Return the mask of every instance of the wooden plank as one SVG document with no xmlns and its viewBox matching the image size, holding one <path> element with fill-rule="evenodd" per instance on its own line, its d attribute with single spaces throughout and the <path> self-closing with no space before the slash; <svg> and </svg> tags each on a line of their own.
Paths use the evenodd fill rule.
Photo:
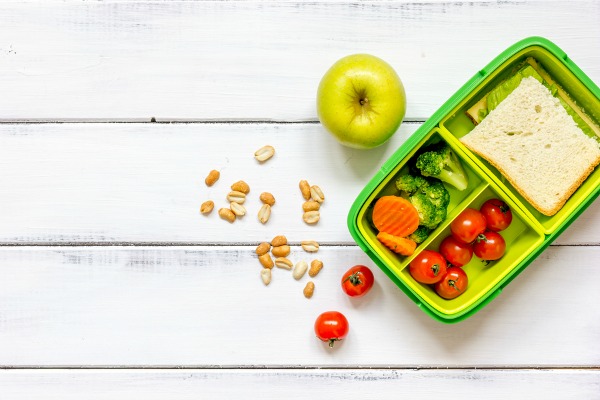
<svg viewBox="0 0 600 400">
<path fill-rule="evenodd" d="M 531 35 L 545 36 L 557 43 L 596 82 L 600 82 L 600 54 L 592 49 L 600 49 L 600 4 L 593 0 L 539 2 L 534 0 L 513 2 L 473 1 L 469 2 L 387 1 L 364 3 L 324 1 L 311 2 L 277 1 L 175 1 L 171 2 L 129 1 L 82 2 L 8 1 L 0 3 L 0 107 L 2 119 L 119 119 L 148 121 L 153 116 L 159 119 L 256 119 L 299 120 L 316 119 L 315 94 L 320 79 L 333 62 L 345 55 L 361 52 L 371 53 L 388 61 L 398 72 L 405 84 L 409 100 L 407 119 L 425 119 L 469 78 L 511 44 Z"/>
<path fill-rule="evenodd" d="M 599 399 L 598 386 L 600 377 L 598 371 L 574 370 L 559 371 L 533 370 L 346 370 L 185 370 L 83 371 L 62 370 L 52 371 L 10 371 L 0 371 L 0 389 L 5 400 L 61 398 L 65 400 L 86 398 L 92 400 L 121 398 L 150 400 L 166 398 L 197 399 L 200 392 L 203 398 L 219 399 L 246 398 L 274 399 L 324 398 L 359 397 L 363 399 L 398 399 L 398 393 L 409 393 L 412 400 L 428 400 L 435 396 L 448 395 L 448 390 L 466 400 L 483 398 L 497 400 L 509 397 L 522 398 L 537 398 L 562 400 Z"/>
<path fill-rule="evenodd" d="M 265 288 L 259 278 L 260 266 L 251 246 L 213 246 L 209 247 L 5 247 L 0 249 L 0 367 L 56 366 L 261 367 L 286 367 L 293 366 L 340 367 L 354 366 L 373 367 L 591 367 L 600 365 L 600 314 L 598 290 L 600 251 L 599 247 L 552 247 L 530 266 L 484 309 L 461 323 L 448 325 L 432 320 L 404 295 L 357 247 L 322 247 L 317 255 L 326 266 L 313 280 L 316 286 L 314 297 L 307 301 L 301 292 L 309 277 L 296 282 L 288 271 L 275 268 L 271 285 Z M 332 351 L 313 336 L 314 319 L 322 312 L 332 309 L 344 312 L 351 325 L 349 337 Z M 339 288 L 340 277 L 347 268 L 360 262 L 373 267 L 377 284 L 363 299 L 349 299 Z M 314 257 L 295 247 L 289 257 L 293 262 Z"/>
<path fill-rule="evenodd" d="M 0 243 L 215 243 L 254 243 L 285 233 L 291 241 L 299 242 L 311 238 L 326 243 L 354 244 L 346 226 L 347 214 L 355 198 L 388 158 L 417 128 L 419 124 L 404 124 L 388 145 L 369 151 L 353 150 L 340 146 L 316 124 L 0 124 L 0 186 L 4 192 L 0 199 Z M 204 200 L 213 199 L 217 208 L 228 205 L 225 199 L 231 184 L 242 178 L 250 184 L 251 192 L 245 205 L 249 214 L 232 225 L 220 219 L 216 212 L 207 217 L 200 215 L 199 206 Z M 561 244 L 600 244 L 600 232 L 596 229 L 600 216 L 600 203 L 590 207 L 557 242 Z M 302 178 L 324 189 L 326 200 L 321 210 L 322 220 L 314 227 L 303 223 L 298 183 Z M 264 226 L 257 221 L 257 213 L 261 204 L 257 196 L 264 191 L 272 192 L 277 199 L 270 221 Z M 268 142 L 276 147 L 277 155 L 262 166 L 253 157 L 254 151 Z M 211 169 L 221 170 L 221 178 L 212 188 L 205 187 L 204 178 Z"/>
</svg>

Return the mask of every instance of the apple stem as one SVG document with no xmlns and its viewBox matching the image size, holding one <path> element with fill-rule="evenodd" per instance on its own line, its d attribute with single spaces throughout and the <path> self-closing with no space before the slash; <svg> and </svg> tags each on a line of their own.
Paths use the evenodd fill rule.
<svg viewBox="0 0 600 400">
<path fill-rule="evenodd" d="M 364 104 L 368 103 L 368 98 L 364 97 L 366 98 L 361 98 L 359 102 L 361 106 L 362 105 L 366 105 Z"/>
</svg>

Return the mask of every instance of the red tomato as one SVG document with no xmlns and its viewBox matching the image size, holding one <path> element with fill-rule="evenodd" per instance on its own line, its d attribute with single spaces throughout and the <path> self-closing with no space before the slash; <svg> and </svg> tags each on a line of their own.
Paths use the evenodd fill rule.
<svg viewBox="0 0 600 400">
<path fill-rule="evenodd" d="M 447 265 L 446 261 L 440 253 L 430 250 L 423 250 L 412 260 L 409 266 L 409 270 L 412 277 L 418 282 L 425 284 L 432 284 L 441 280 L 446 273 Z"/>
<path fill-rule="evenodd" d="M 439 250 L 442 255 L 452 266 L 461 267 L 466 264 L 471 260 L 473 254 L 473 250 L 471 245 L 462 242 L 458 240 L 453 236 L 450 235 L 443 240 L 440 246 Z"/>
<path fill-rule="evenodd" d="M 486 219 L 480 211 L 470 208 L 465 208 L 452 222 L 450 226 L 452 234 L 456 239 L 465 243 L 471 243 L 476 239 L 478 235 L 484 232 L 486 228 Z"/>
<path fill-rule="evenodd" d="M 321 340 L 329 343 L 329 347 L 333 347 L 336 341 L 340 341 L 346 337 L 349 331 L 349 325 L 345 316 L 339 312 L 335 311 L 327 311 L 318 316 L 315 322 L 314 329 L 317 337 Z"/>
<path fill-rule="evenodd" d="M 506 229 L 512 223 L 512 212 L 506 203 L 498 199 L 490 199 L 485 202 L 480 209 L 481 212 L 485 218 L 487 223 L 487 229 L 496 232 Z"/>
<path fill-rule="evenodd" d="M 468 284 L 468 279 L 467 275 L 462 268 L 456 267 L 450 267 L 442 280 L 435 285 L 435 291 L 442 297 L 446 299 L 452 299 L 459 296 L 466 291 Z"/>
<path fill-rule="evenodd" d="M 356 265 L 348 270 L 342 277 L 341 283 L 343 291 L 348 295 L 352 297 L 360 297 L 365 295 L 372 287 L 374 283 L 374 277 L 372 271 L 367 267 L 363 265 Z"/>
<path fill-rule="evenodd" d="M 476 256 L 483 260 L 497 260 L 503 256 L 505 252 L 506 246 L 505 240 L 503 238 L 499 233 L 492 231 L 488 231 L 478 236 L 473 245 L 473 250 Z"/>
</svg>

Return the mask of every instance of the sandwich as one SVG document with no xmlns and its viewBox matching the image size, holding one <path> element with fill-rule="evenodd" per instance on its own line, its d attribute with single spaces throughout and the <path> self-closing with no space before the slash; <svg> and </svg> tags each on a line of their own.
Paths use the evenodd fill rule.
<svg viewBox="0 0 600 400">
<path fill-rule="evenodd" d="M 537 70 L 528 65 L 489 93 L 466 112 L 477 124 L 472 131 L 460 139 L 463 145 L 493 165 L 532 206 L 542 214 L 548 216 L 555 215 L 591 173 L 600 162 L 600 146 L 596 134 L 598 127 L 586 116 L 575 110 L 573 101 L 565 101 L 565 96 L 555 96 L 560 89 L 544 80 Z"/>
</svg>

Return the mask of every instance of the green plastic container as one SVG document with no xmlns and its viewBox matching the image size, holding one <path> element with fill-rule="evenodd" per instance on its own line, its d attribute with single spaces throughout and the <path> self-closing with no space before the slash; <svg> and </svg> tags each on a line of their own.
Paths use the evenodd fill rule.
<svg viewBox="0 0 600 400">
<path fill-rule="evenodd" d="M 516 67 L 528 59 L 534 59 L 547 74 L 546 78 L 554 81 L 587 115 L 596 125 L 600 125 L 600 89 L 555 45 L 545 38 L 531 37 L 518 42 L 503 52 L 474 76 L 420 127 L 385 163 L 357 197 L 348 215 L 348 227 L 358 245 L 421 309 L 437 320 L 444 322 L 458 322 L 474 314 L 493 299 L 563 231 L 583 212 L 600 193 L 600 167 L 595 170 L 557 213 L 553 217 L 544 216 L 523 199 L 501 174 L 492 166 L 462 145 L 458 139 L 471 131 L 475 126 L 464 112 L 500 82 L 514 73 Z M 446 185 L 451 195 L 447 218 L 410 257 L 402 257 L 390 251 L 376 239 L 377 232 L 370 223 L 370 210 L 376 199 L 384 195 L 397 193 L 394 183 L 396 177 L 407 171 L 405 164 L 421 147 L 439 141 L 446 141 L 459 157 L 469 177 L 469 187 L 462 192 Z M 408 268 L 410 261 L 423 249 L 438 250 L 440 242 L 450 234 L 449 224 L 466 207 L 478 208 L 489 198 L 500 198 L 508 204 L 513 213 L 513 221 L 508 229 L 501 233 L 507 244 L 506 253 L 501 259 L 486 266 L 474 256 L 471 262 L 463 267 L 469 278 L 469 287 L 465 293 L 450 301 L 438 296 L 429 285 L 422 285 L 411 278 Z"/>
</svg>

